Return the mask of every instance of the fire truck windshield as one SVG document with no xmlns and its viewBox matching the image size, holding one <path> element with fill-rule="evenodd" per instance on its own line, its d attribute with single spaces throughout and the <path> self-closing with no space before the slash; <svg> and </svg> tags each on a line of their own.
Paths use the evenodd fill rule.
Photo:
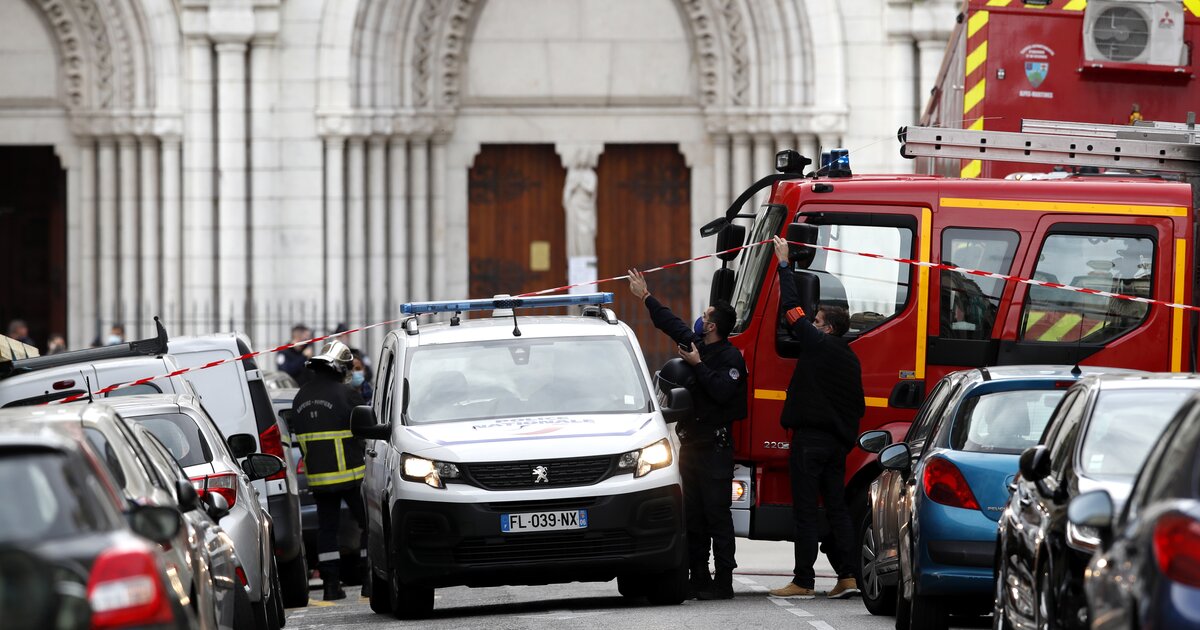
<svg viewBox="0 0 1200 630">
<path fill-rule="evenodd" d="M 769 246 L 765 245 L 744 249 L 739 260 L 732 302 L 737 314 L 737 320 L 732 332 L 737 333 L 744 330 L 752 317 L 758 295 L 763 284 L 763 275 L 766 267 L 773 258 L 773 249 Z M 748 242 L 753 243 L 766 240 L 779 233 L 785 217 L 786 208 L 782 206 L 767 206 L 754 220 Z"/>
</svg>

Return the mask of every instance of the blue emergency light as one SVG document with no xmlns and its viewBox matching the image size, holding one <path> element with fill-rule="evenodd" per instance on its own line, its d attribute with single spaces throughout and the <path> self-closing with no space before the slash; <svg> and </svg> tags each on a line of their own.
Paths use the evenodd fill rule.
<svg viewBox="0 0 1200 630">
<path fill-rule="evenodd" d="M 486 310 L 525 308 L 543 308 L 608 304 L 613 302 L 613 293 L 608 292 L 600 293 L 524 297 L 503 297 L 454 301 L 439 301 L 406 303 L 401 306 L 401 313 L 408 315 L 435 313 L 447 313 Z"/>
<path fill-rule="evenodd" d="M 821 170 L 827 177 L 850 177 L 852 173 L 850 165 L 849 152 L 846 148 L 835 148 L 821 153 Z"/>
</svg>

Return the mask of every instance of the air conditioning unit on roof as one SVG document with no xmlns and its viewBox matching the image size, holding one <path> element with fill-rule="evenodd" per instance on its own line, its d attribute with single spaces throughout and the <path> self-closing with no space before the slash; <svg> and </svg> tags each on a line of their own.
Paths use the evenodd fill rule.
<svg viewBox="0 0 1200 630">
<path fill-rule="evenodd" d="M 1090 0 L 1085 9 L 1083 33 L 1085 60 L 1090 62 L 1172 66 L 1184 65 L 1185 61 L 1183 3 L 1179 0 Z"/>
</svg>

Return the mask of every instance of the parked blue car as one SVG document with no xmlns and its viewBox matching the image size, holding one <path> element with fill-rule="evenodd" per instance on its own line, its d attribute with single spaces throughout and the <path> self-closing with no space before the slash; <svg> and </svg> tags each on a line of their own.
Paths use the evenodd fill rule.
<svg viewBox="0 0 1200 630">
<path fill-rule="evenodd" d="M 1086 569 L 1084 584 L 1093 630 L 1148 628 L 1200 628 L 1200 394 L 1194 394 L 1171 420 L 1148 456 L 1123 510 L 1117 512 L 1112 498 L 1104 489 L 1077 495 L 1068 506 L 1068 520 L 1078 527 L 1098 530 L 1101 545 Z"/>
<path fill-rule="evenodd" d="M 1061 366 L 1009 366 L 967 370 L 946 375 L 933 389 L 902 443 L 887 445 L 890 435 L 876 430 L 862 434 L 859 445 L 878 454 L 883 473 L 870 486 L 870 523 L 864 530 L 862 567 L 864 603 L 877 614 L 895 610 L 898 628 L 946 628 L 949 614 L 986 614 L 991 611 L 997 522 L 1009 499 L 1009 487 L 1017 472 L 1020 452 L 1037 443 L 1059 400 L 1081 374 L 1098 371 Z"/>
</svg>

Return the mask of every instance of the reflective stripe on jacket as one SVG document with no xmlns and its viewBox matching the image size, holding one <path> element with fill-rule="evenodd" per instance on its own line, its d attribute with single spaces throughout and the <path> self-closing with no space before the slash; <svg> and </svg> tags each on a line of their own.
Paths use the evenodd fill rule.
<svg viewBox="0 0 1200 630">
<path fill-rule="evenodd" d="M 315 492 L 343 490 L 356 484 L 363 478 L 365 471 L 363 441 L 354 437 L 350 429 L 350 415 L 355 406 L 364 404 L 361 394 L 354 388 L 342 381 L 339 376 L 328 371 L 317 371 L 312 380 L 301 388 L 294 399 L 292 429 L 303 452 L 309 489 Z"/>
</svg>

